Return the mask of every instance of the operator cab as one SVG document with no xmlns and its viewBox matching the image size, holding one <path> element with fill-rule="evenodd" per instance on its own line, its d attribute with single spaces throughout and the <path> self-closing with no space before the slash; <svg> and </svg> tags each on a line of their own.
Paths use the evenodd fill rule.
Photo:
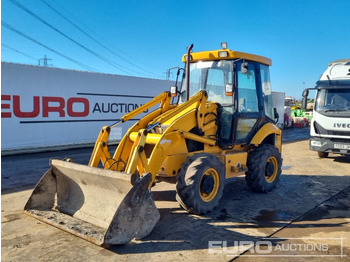
<svg viewBox="0 0 350 262">
<path fill-rule="evenodd" d="M 208 96 L 207 101 L 217 103 L 219 110 L 219 140 L 222 147 L 237 144 L 248 143 L 260 127 L 267 122 L 275 122 L 275 112 L 273 107 L 271 86 L 269 72 L 269 66 L 272 64 L 270 59 L 263 57 L 222 48 L 221 50 L 190 53 L 191 60 L 189 64 L 189 74 L 190 72 L 189 88 L 187 88 L 187 77 L 184 73 L 181 89 L 179 93 L 178 103 L 182 103 L 201 90 L 205 90 Z M 186 54 L 182 60 L 186 62 Z M 189 90 L 189 96 L 187 96 L 187 90 Z"/>
</svg>

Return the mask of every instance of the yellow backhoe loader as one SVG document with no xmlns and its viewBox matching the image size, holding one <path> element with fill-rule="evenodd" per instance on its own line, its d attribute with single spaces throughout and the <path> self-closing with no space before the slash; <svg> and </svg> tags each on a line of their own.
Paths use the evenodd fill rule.
<svg viewBox="0 0 350 262">
<path fill-rule="evenodd" d="M 273 189 L 278 181 L 281 173 L 281 130 L 275 126 L 277 114 L 273 106 L 269 73 L 269 67 L 272 63 L 269 58 L 227 49 L 226 43 L 222 43 L 221 49 L 212 51 L 192 52 L 192 44 L 183 58 L 185 69 L 179 69 L 177 76 L 183 73 L 181 87 L 172 86 L 170 92 L 164 92 L 149 102 L 122 117 L 120 121 L 110 126 L 103 127 L 98 137 L 88 167 L 65 160 L 51 160 L 51 167 L 39 181 L 25 207 L 25 212 L 41 220 L 99 245 L 104 246 L 127 243 L 134 238 L 141 239 L 150 233 L 160 217 L 151 193 L 152 186 L 160 180 L 176 180 L 177 200 L 183 208 L 193 213 L 202 214 L 212 211 L 222 197 L 225 179 L 245 174 L 246 181 L 249 187 L 258 192 L 267 192 Z M 111 129 L 117 125 L 127 121 L 159 104 L 158 108 L 144 116 L 127 131 L 112 155 L 108 148 L 108 137 Z"/>
</svg>

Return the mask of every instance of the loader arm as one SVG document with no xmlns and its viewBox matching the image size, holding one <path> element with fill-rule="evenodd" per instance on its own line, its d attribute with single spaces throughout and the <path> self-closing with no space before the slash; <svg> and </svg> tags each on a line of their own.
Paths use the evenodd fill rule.
<svg viewBox="0 0 350 262">
<path fill-rule="evenodd" d="M 186 144 L 186 140 L 193 140 L 205 144 L 212 145 L 216 145 L 216 139 L 205 137 L 191 133 L 190 130 L 196 127 L 202 127 L 204 130 L 205 120 L 205 113 L 207 109 L 207 95 L 205 91 L 200 91 L 187 101 L 167 111 L 148 123 L 145 128 L 136 130 L 132 127 L 132 132 L 129 131 L 126 136 L 125 141 L 132 143 L 131 147 L 127 146 L 119 145 L 116 154 L 116 159 L 124 153 L 126 149 L 131 149 L 128 156 L 120 162 L 126 163 L 124 172 L 131 174 L 136 174 L 140 175 L 144 173 L 152 173 L 152 184 L 156 176 L 159 172 L 165 159 L 171 154 L 176 154 L 186 159 L 188 153 L 188 149 Z M 180 162 L 178 167 L 172 171 L 173 177 L 180 167 Z M 213 127 L 212 123 L 208 124 Z"/>
<path fill-rule="evenodd" d="M 89 166 L 93 167 L 97 167 L 100 161 L 101 161 L 104 169 L 110 169 L 115 163 L 109 152 L 107 145 L 108 140 L 111 128 L 112 128 L 131 119 L 145 111 L 151 108 L 157 104 L 160 103 L 157 113 L 161 114 L 169 109 L 171 97 L 169 92 L 164 92 L 145 104 L 126 114 L 117 122 L 110 126 L 103 126 L 97 139 L 89 162 Z"/>
<path fill-rule="evenodd" d="M 140 176 L 144 173 L 152 173 L 152 184 L 156 175 L 165 159 L 168 155 L 170 147 L 173 152 L 186 156 L 188 152 L 186 144 L 186 140 L 193 140 L 205 144 L 212 145 L 216 145 L 216 140 L 191 133 L 189 131 L 198 126 L 200 132 L 205 131 L 208 127 L 205 128 L 205 118 L 207 98 L 207 93 L 204 91 L 200 91 L 185 102 L 179 105 L 170 105 L 170 98 L 167 92 L 160 95 L 144 105 L 122 117 L 121 122 L 129 120 L 145 110 L 160 102 L 160 107 L 156 110 L 148 114 L 132 126 L 125 134 L 112 157 L 109 152 L 107 142 L 110 131 L 115 125 L 108 127 L 103 127 L 96 142 L 89 166 L 97 167 L 100 160 L 104 169 L 107 169 L 124 172 L 130 174 L 137 174 Z M 212 122 L 207 125 L 213 128 L 215 123 Z"/>
</svg>

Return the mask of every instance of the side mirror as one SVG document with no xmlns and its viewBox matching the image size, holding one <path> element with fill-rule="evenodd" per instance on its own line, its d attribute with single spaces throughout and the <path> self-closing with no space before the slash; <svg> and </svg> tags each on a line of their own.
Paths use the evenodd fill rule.
<svg viewBox="0 0 350 262">
<path fill-rule="evenodd" d="M 243 61 L 241 65 L 241 70 L 242 74 L 247 74 L 248 72 L 248 62 Z"/>
<path fill-rule="evenodd" d="M 275 122 L 276 124 L 279 120 L 279 115 L 277 111 L 277 108 L 273 108 L 274 112 L 274 116 Z"/>
<path fill-rule="evenodd" d="M 175 86 L 171 86 L 170 89 L 171 97 L 176 97 L 178 93 L 178 88 L 175 84 Z"/>
<path fill-rule="evenodd" d="M 233 96 L 234 92 L 233 91 L 233 85 L 231 84 L 226 84 L 225 87 L 225 95 L 228 96 Z"/>
<path fill-rule="evenodd" d="M 302 105 L 302 109 L 305 109 L 303 110 L 307 109 L 307 97 L 303 95 L 305 94 L 303 92 Z"/>
<path fill-rule="evenodd" d="M 307 98 L 309 93 L 309 90 L 307 89 L 305 89 L 302 94 L 303 97 Z"/>
<path fill-rule="evenodd" d="M 307 107 L 307 99 L 309 92 L 309 90 L 307 89 L 305 89 L 302 94 L 302 109 L 304 109 L 304 111 Z"/>
</svg>

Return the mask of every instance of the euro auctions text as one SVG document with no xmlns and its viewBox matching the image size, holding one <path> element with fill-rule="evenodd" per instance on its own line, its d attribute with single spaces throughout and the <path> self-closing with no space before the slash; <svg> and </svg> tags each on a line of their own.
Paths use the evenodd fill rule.
<svg viewBox="0 0 350 262">
<path fill-rule="evenodd" d="M 120 102 L 109 102 L 109 103 L 97 101 L 93 99 L 92 101 L 85 97 L 67 97 L 69 98 L 54 96 L 34 96 L 30 98 L 23 99 L 25 96 L 15 95 L 5 95 L 1 94 L 1 118 L 10 118 L 14 117 L 19 118 L 31 118 L 42 117 L 47 118 L 53 115 L 60 118 L 69 117 L 79 117 L 83 118 L 87 117 L 91 114 L 104 113 L 102 114 L 111 113 L 115 113 L 124 114 L 130 112 L 143 105 L 142 103 L 136 103 L 131 100 L 131 103 L 126 103 L 124 99 L 119 98 Z M 147 109 L 144 113 L 148 113 Z"/>
<path fill-rule="evenodd" d="M 261 240 L 253 241 L 209 241 L 208 244 L 208 252 L 211 254 L 222 254 L 228 256 L 236 256 L 244 254 L 243 256 L 250 257 L 332 257 L 345 258 L 346 256 L 343 252 L 343 245 L 345 238 L 341 237 L 337 238 L 262 238 Z"/>
</svg>

